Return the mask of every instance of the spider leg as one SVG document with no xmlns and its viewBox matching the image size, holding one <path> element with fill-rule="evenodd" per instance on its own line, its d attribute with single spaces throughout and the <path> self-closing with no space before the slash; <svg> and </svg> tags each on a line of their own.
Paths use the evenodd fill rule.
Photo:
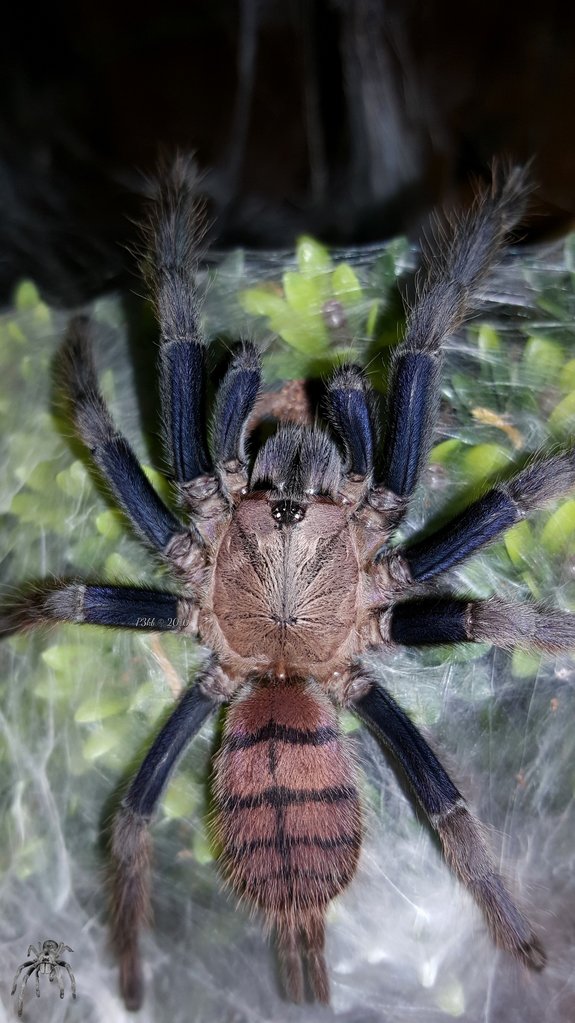
<svg viewBox="0 0 575 1023">
<path fill-rule="evenodd" d="M 211 518 L 225 510 L 228 498 L 247 484 L 244 440 L 245 428 L 258 394 L 261 378 L 259 357 L 253 345 L 245 344 L 234 357 L 218 391 L 212 429 L 215 465 L 208 448 L 205 410 L 206 372 L 205 344 L 200 325 L 201 302 L 195 284 L 201 243 L 205 232 L 204 207 L 198 196 L 197 171 L 189 159 L 178 157 L 159 177 L 151 198 L 147 237 L 149 257 L 144 267 L 154 298 L 161 333 L 160 364 L 162 403 L 166 411 L 164 427 L 165 444 L 176 482 L 191 510 L 202 518 Z"/>
<path fill-rule="evenodd" d="M 189 554 L 201 540 L 198 534 L 187 529 L 166 506 L 148 480 L 129 444 L 115 426 L 98 387 L 97 376 L 91 348 L 89 321 L 84 317 L 76 317 L 71 322 L 66 339 L 61 351 L 61 364 L 78 431 L 116 499 L 127 515 L 138 534 L 153 548 L 169 558 L 174 547 L 182 548 Z"/>
<path fill-rule="evenodd" d="M 345 451 L 345 471 L 348 484 L 343 490 L 345 496 L 350 489 L 350 498 L 355 488 L 361 497 L 369 484 L 374 466 L 374 451 L 377 437 L 375 423 L 377 423 L 376 395 L 368 382 L 362 369 L 354 364 L 344 364 L 336 369 L 327 383 L 324 405 L 327 417 L 343 443 Z"/>
<path fill-rule="evenodd" d="M 470 814 L 458 790 L 421 734 L 405 713 L 384 689 L 363 673 L 356 677 L 348 703 L 349 708 L 363 720 L 392 752 L 400 763 L 417 798 L 439 836 L 447 862 L 461 882 L 467 887 L 482 911 L 495 944 L 504 949 L 532 968 L 539 969 L 545 965 L 545 955 L 528 921 L 515 905 L 501 876 L 497 873 L 483 836 L 481 824 Z"/>
<path fill-rule="evenodd" d="M 40 989 L 40 979 L 39 981 L 40 973 L 40 966 L 35 967 L 35 987 L 36 997 L 39 998 L 41 994 Z"/>
<path fill-rule="evenodd" d="M 247 456 L 245 444 L 246 426 L 258 396 L 261 382 L 261 368 L 259 355 L 254 345 L 245 343 L 236 353 L 218 389 L 212 423 L 212 438 L 214 453 L 220 476 L 220 482 L 224 491 L 228 496 L 246 486 L 248 481 Z"/>
<path fill-rule="evenodd" d="M 525 516 L 528 512 L 564 495 L 575 487 L 575 450 L 544 459 L 534 460 L 521 472 L 510 480 L 499 484 L 477 500 L 438 531 L 392 555 L 390 561 L 391 572 L 398 577 L 420 582 L 431 579 L 467 558 Z"/>
<path fill-rule="evenodd" d="M 64 984 L 62 976 L 60 969 L 60 964 L 58 964 L 53 967 L 53 976 L 49 977 L 51 981 L 56 980 L 58 984 L 59 990 L 59 995 L 62 1000 L 65 994 Z"/>
<path fill-rule="evenodd" d="M 139 929 L 150 917 L 150 840 L 148 830 L 151 818 L 170 775 L 183 751 L 208 717 L 224 700 L 217 692 L 218 668 L 212 660 L 192 686 L 188 688 L 158 735 L 131 784 L 114 821 L 112 839 L 113 877 L 113 935 L 120 959 L 120 980 L 123 997 L 128 1008 L 137 1009 L 142 1002 L 143 988 L 138 943 Z"/>
<path fill-rule="evenodd" d="M 21 1017 L 23 1010 L 24 991 L 29 978 L 36 968 L 33 963 L 29 968 L 25 976 L 22 981 L 18 998 L 17 1003 L 17 1015 Z M 12 994 L 14 993 L 15 987 L 12 992 Z"/>
<path fill-rule="evenodd" d="M 29 960 L 20 965 L 15 974 L 11 994 L 12 995 L 14 994 L 17 986 L 18 978 L 22 970 L 31 965 L 37 960 Z M 38 954 L 36 954 L 36 958 L 38 958 Z"/>
<path fill-rule="evenodd" d="M 575 648 L 575 615 L 534 603 L 514 604 L 495 597 L 485 600 L 468 600 L 452 597 L 429 597 L 395 604 L 380 616 L 380 631 L 385 642 L 409 645 L 421 645 L 471 641 L 488 642 L 498 647 L 511 648 L 515 646 L 540 650 L 552 653 Z"/>
<path fill-rule="evenodd" d="M 205 233 L 204 207 L 198 195 L 198 179 L 194 163 L 185 157 L 179 155 L 171 165 L 163 168 L 153 187 L 149 204 L 149 217 L 145 229 L 148 256 L 143 266 L 154 300 L 161 333 L 160 354 L 159 352 L 162 404 L 165 410 L 164 433 L 165 444 L 175 479 L 181 485 L 200 477 L 213 474 L 214 466 L 208 449 L 205 410 L 206 371 L 205 348 L 200 325 L 200 301 L 195 284 L 202 239 Z"/>
<path fill-rule="evenodd" d="M 66 969 L 69 977 L 71 986 L 73 1000 L 77 998 L 77 995 L 75 977 L 68 963 L 62 959 L 58 963 L 58 967 Z M 69 948 L 67 945 L 65 948 Z M 72 951 L 71 949 L 68 950 Z"/>
<path fill-rule="evenodd" d="M 439 225 L 434 240 L 425 256 L 427 273 L 407 321 L 405 337 L 397 351 L 391 368 L 386 419 L 387 429 L 381 462 L 376 465 L 368 501 L 369 509 L 383 514 L 383 525 L 387 532 L 401 521 L 409 499 L 417 484 L 426 459 L 439 402 L 439 377 L 443 343 L 463 322 L 476 295 L 513 229 L 520 221 L 526 205 L 526 171 L 515 167 L 503 178 L 494 166 L 491 191 L 485 188 L 477 192 L 476 201 L 468 213 L 446 225 Z"/>
<path fill-rule="evenodd" d="M 5 636 L 27 628 L 58 622 L 69 622 L 79 624 L 90 624 L 120 628 L 143 629 L 158 631 L 196 632 L 197 607 L 192 600 L 181 598 L 176 594 L 143 588 L 122 586 L 63 583 L 57 586 L 51 583 L 30 590 L 12 604 L 0 607 L 0 636 Z"/>
</svg>

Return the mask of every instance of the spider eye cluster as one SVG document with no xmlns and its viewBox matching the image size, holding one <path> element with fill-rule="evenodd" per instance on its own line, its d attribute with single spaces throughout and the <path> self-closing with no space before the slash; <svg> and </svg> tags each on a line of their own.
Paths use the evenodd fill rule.
<svg viewBox="0 0 575 1023">
<path fill-rule="evenodd" d="M 299 504 L 289 499 L 276 502 L 271 507 L 272 516 L 279 526 L 290 525 L 300 522 L 305 518 L 305 508 Z"/>
</svg>

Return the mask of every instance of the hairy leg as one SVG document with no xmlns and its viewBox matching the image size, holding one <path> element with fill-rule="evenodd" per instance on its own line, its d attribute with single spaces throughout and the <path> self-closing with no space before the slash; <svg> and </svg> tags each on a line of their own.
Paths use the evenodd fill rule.
<svg viewBox="0 0 575 1023">
<path fill-rule="evenodd" d="M 120 959 L 120 979 L 122 994 L 128 1008 L 137 1009 L 142 1002 L 143 988 L 138 942 L 140 928 L 150 917 L 150 869 L 151 849 L 149 824 L 169 777 L 186 747 L 208 717 L 223 701 L 219 686 L 218 668 L 212 661 L 186 691 L 152 745 L 124 798 L 114 820 L 112 842 L 113 878 L 113 937 Z"/>
<path fill-rule="evenodd" d="M 66 969 L 70 980 L 72 994 L 72 998 L 76 999 L 77 995 L 75 977 L 68 963 L 62 960 L 57 964 L 61 968 Z"/>
<path fill-rule="evenodd" d="M 259 356 L 253 345 L 245 344 L 235 356 L 218 392 L 212 430 L 213 459 L 208 446 L 206 410 L 206 349 L 200 325 L 201 301 L 195 284 L 205 229 L 205 208 L 200 198 L 196 167 L 188 157 L 178 157 L 169 167 L 161 170 L 150 199 L 146 236 L 148 255 L 144 268 L 154 299 L 161 333 L 160 354 L 160 372 L 165 444 L 174 476 L 186 505 L 199 519 L 198 526 L 209 540 L 211 529 L 208 521 L 225 513 L 230 496 L 247 484 L 244 438 L 246 424 L 255 404 L 261 381 Z"/>
<path fill-rule="evenodd" d="M 168 592 L 134 587 L 63 582 L 59 584 L 48 583 L 32 588 L 11 604 L 0 606 L 0 638 L 33 627 L 62 622 L 81 624 L 92 624 L 117 628 L 148 629 L 159 631 L 196 632 L 198 608 L 193 601 Z"/>
<path fill-rule="evenodd" d="M 58 964 L 53 969 L 53 977 L 50 978 L 51 981 L 55 979 L 57 981 L 59 989 L 59 995 L 60 999 L 64 999 L 65 991 L 62 975 Z"/>
<path fill-rule="evenodd" d="M 29 978 L 36 968 L 33 964 L 28 969 L 22 981 L 17 1002 L 17 1012 L 18 1016 L 22 1016 L 25 989 Z M 36 978 L 36 983 L 38 983 L 38 974 Z"/>
<path fill-rule="evenodd" d="M 226 496 L 230 498 L 248 485 L 248 473 L 246 443 L 246 429 L 259 393 L 261 382 L 261 367 L 259 355 L 254 345 L 245 342 L 236 352 L 218 390 L 212 421 L 212 437 L 214 453 L 221 486 Z"/>
<path fill-rule="evenodd" d="M 485 600 L 469 600 L 453 597 L 437 596 L 402 602 L 394 605 L 380 616 L 380 631 L 384 642 L 411 646 L 471 641 L 488 642 L 503 648 L 519 647 L 536 649 L 552 653 L 575 648 L 575 615 L 534 603 L 515 604 L 495 597 Z"/>
<path fill-rule="evenodd" d="M 386 418 L 387 430 L 382 450 L 383 458 L 376 463 L 372 487 L 368 496 L 368 506 L 375 512 L 381 512 L 384 529 L 398 524 L 417 484 L 429 450 L 439 399 L 439 375 L 444 341 L 456 331 L 470 311 L 471 304 L 513 230 L 521 220 L 526 206 L 527 178 L 525 170 L 515 167 L 504 175 L 494 166 L 492 187 L 479 190 L 474 204 L 468 213 L 439 226 L 425 256 L 427 271 L 407 321 L 405 338 L 395 354 L 390 377 Z"/>
<path fill-rule="evenodd" d="M 359 671 L 351 686 L 348 707 L 364 721 L 399 761 L 417 798 L 439 836 L 446 860 L 458 878 L 470 891 L 483 913 L 494 942 L 524 963 L 536 969 L 543 968 L 545 955 L 528 921 L 515 905 L 502 877 L 497 872 L 483 835 L 480 823 L 470 814 L 458 790 L 419 731 L 389 694 L 366 674 Z"/>
<path fill-rule="evenodd" d="M 11 995 L 14 995 L 16 989 L 19 976 L 22 971 L 33 964 L 35 960 L 28 960 L 19 966 L 14 977 L 13 984 L 11 991 Z M 35 954 L 37 959 L 39 954 Z"/>
<path fill-rule="evenodd" d="M 92 353 L 89 321 L 83 317 L 77 317 L 71 322 L 65 342 L 61 350 L 61 365 L 67 394 L 71 402 L 76 427 L 117 501 L 127 515 L 137 533 L 155 550 L 177 567 L 186 568 L 197 558 L 201 541 L 196 531 L 185 527 L 166 506 L 148 480 L 128 442 L 116 428 L 100 392 Z"/>
<path fill-rule="evenodd" d="M 530 511 L 567 494 L 575 487 L 575 450 L 543 459 L 534 460 L 515 477 L 494 487 L 438 531 L 419 541 L 415 541 L 390 556 L 391 573 L 399 580 L 422 582 L 432 579 L 473 554 L 521 519 Z"/>
<path fill-rule="evenodd" d="M 206 372 L 205 347 L 200 324 L 201 305 L 195 282 L 205 229 L 205 209 L 199 196 L 197 171 L 192 159 L 179 155 L 170 166 L 161 169 L 157 181 L 153 182 L 149 204 L 149 215 L 144 226 L 147 254 L 143 267 L 154 301 L 161 334 L 159 356 L 165 444 L 176 482 L 183 486 L 196 478 L 213 474 L 213 463 L 208 449 L 205 407 Z"/>
<path fill-rule="evenodd" d="M 377 396 L 369 384 L 362 369 L 354 364 L 344 364 L 334 371 L 327 383 L 324 405 L 327 418 L 343 444 L 345 453 L 344 476 L 340 491 L 347 500 L 355 504 L 363 498 L 370 484 L 374 465 L 374 456 L 377 443 L 377 423 L 379 418 L 377 406 Z"/>
</svg>

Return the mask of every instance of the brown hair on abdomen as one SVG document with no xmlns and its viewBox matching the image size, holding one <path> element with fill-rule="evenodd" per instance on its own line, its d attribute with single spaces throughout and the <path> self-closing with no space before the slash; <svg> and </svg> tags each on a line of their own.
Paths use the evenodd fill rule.
<svg viewBox="0 0 575 1023">
<path fill-rule="evenodd" d="M 230 707 L 221 747 L 215 762 L 216 837 L 222 850 L 221 862 L 227 879 L 234 891 L 264 914 L 266 921 L 276 929 L 287 994 L 297 1002 L 303 998 L 302 956 L 306 961 L 311 992 L 319 1001 L 329 1001 L 329 990 L 323 954 L 326 906 L 346 887 L 355 872 L 361 843 L 361 820 L 353 760 L 338 726 L 336 709 L 313 681 L 260 680 L 247 686 Z"/>
</svg>

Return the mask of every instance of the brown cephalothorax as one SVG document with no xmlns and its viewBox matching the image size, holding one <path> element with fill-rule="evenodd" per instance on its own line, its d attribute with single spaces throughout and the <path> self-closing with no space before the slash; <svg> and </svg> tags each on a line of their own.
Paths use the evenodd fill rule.
<svg viewBox="0 0 575 1023">
<path fill-rule="evenodd" d="M 443 343 L 458 327 L 525 207 L 526 182 L 520 168 L 494 174 L 493 188 L 480 191 L 469 212 L 441 228 L 392 365 L 385 413 L 361 368 L 345 363 L 327 381 L 322 409 L 325 426 L 286 422 L 249 458 L 246 443 L 260 388 L 260 359 L 253 344 L 241 344 L 218 388 L 208 436 L 204 409 L 205 357 L 194 278 L 198 256 L 198 206 L 192 164 L 179 158 L 157 185 L 151 200 L 146 269 L 161 329 L 159 362 L 166 448 L 180 510 L 178 516 L 159 498 L 111 417 L 100 393 L 91 352 L 89 322 L 73 320 L 62 353 L 62 370 L 77 428 L 112 492 L 141 537 L 173 571 L 180 592 L 62 581 L 31 590 L 3 611 L 0 627 L 5 633 L 54 621 L 181 632 L 207 647 L 203 666 L 153 743 L 118 810 L 113 829 L 113 929 L 126 1005 L 137 1009 L 144 995 L 138 936 L 150 913 L 150 821 L 179 757 L 207 718 L 223 705 L 229 705 L 214 775 L 214 833 L 225 878 L 240 899 L 259 912 L 278 942 L 286 994 L 298 1002 L 308 995 L 327 1003 L 329 987 L 324 951 L 326 908 L 354 875 L 361 845 L 361 817 L 353 755 L 338 725 L 338 711 L 346 706 L 368 725 L 401 765 L 414 794 L 438 834 L 448 863 L 477 900 L 495 942 L 531 968 L 543 967 L 545 953 L 496 870 L 480 826 L 425 739 L 361 659 L 366 650 L 383 654 L 394 645 L 477 641 L 555 651 L 575 647 L 575 616 L 538 605 L 450 596 L 434 590 L 436 579 L 535 508 L 575 487 L 574 451 L 533 458 L 514 478 L 492 488 L 439 531 L 390 547 L 424 467 L 439 398 L 439 373 Z"/>
</svg>

